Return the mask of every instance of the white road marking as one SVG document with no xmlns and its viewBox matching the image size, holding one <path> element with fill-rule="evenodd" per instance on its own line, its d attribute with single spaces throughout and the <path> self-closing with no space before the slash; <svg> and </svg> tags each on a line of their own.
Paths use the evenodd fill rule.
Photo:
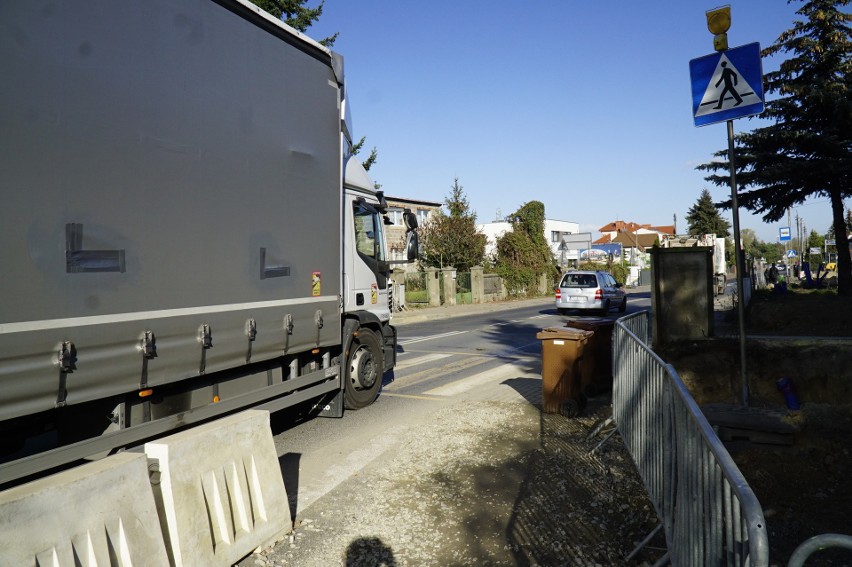
<svg viewBox="0 0 852 567">
<path fill-rule="evenodd" d="M 453 356 L 452 354 L 444 353 L 433 353 L 426 355 L 411 359 L 407 359 L 402 362 L 398 362 L 393 369 L 399 370 L 422 364 L 439 360 Z"/>
<path fill-rule="evenodd" d="M 430 340 L 452 336 L 466 333 L 469 331 L 453 331 L 451 332 L 434 335 L 413 338 L 401 341 L 397 344 L 403 345 Z"/>
<path fill-rule="evenodd" d="M 467 391 L 484 384 L 493 383 L 497 383 L 511 376 L 517 376 L 521 370 L 512 364 L 506 364 L 497 368 L 485 371 L 430 390 L 423 392 L 423 395 L 448 396 L 452 396 Z"/>
</svg>

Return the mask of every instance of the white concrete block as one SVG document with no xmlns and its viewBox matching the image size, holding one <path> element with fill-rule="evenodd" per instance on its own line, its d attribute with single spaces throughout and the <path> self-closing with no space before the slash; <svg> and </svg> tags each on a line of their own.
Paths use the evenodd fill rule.
<svg viewBox="0 0 852 567">
<path fill-rule="evenodd" d="M 147 459 L 144 454 L 124 452 L 35 481 L 0 492 L 0 566 L 37 565 L 43 567 L 143 566 L 162 567 L 168 560 L 148 475 Z"/>
<path fill-rule="evenodd" d="M 269 424 L 269 412 L 253 410 L 237 414 L 146 444 L 145 453 L 159 465 L 160 482 L 153 487 L 168 553 L 175 567 L 202 566 L 231 566 L 256 548 L 266 544 L 292 527 L 289 505 Z"/>
</svg>

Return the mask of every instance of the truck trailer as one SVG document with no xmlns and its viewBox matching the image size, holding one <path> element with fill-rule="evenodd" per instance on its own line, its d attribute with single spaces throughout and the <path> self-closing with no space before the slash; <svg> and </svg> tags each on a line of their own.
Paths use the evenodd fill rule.
<svg viewBox="0 0 852 567">
<path fill-rule="evenodd" d="M 306 403 L 331 416 L 369 405 L 378 396 L 383 374 L 395 365 L 396 339 L 389 306 L 390 272 L 384 229 L 387 203 L 355 156 L 342 57 L 243 0 L 29 1 L 0 4 L 0 77 L 0 168 L 4 199 L 0 211 L 0 485 L 250 407 L 274 411 Z M 407 258 L 416 257 L 416 217 L 407 211 Z"/>
</svg>

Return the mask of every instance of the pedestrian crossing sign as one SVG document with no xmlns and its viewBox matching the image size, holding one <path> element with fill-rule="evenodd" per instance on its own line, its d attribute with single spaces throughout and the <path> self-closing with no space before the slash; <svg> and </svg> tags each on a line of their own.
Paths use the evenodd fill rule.
<svg viewBox="0 0 852 567">
<path fill-rule="evenodd" d="M 752 43 L 708 55 L 690 61 L 690 72 L 692 87 L 694 126 L 701 126 L 758 114 L 764 111 L 763 78 L 759 43 Z"/>
</svg>

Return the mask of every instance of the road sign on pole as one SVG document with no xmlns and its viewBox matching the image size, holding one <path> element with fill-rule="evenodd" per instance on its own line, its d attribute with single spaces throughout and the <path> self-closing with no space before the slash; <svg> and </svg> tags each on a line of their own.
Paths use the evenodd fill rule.
<svg viewBox="0 0 852 567">
<path fill-rule="evenodd" d="M 779 240 L 782 241 L 790 241 L 791 239 L 791 231 L 790 227 L 783 227 L 779 228 Z"/>
<path fill-rule="evenodd" d="M 693 112 L 695 126 L 707 125 L 761 113 L 764 109 L 763 78 L 759 43 L 752 43 L 695 59 L 690 61 L 690 74 L 692 86 Z"/>
</svg>

